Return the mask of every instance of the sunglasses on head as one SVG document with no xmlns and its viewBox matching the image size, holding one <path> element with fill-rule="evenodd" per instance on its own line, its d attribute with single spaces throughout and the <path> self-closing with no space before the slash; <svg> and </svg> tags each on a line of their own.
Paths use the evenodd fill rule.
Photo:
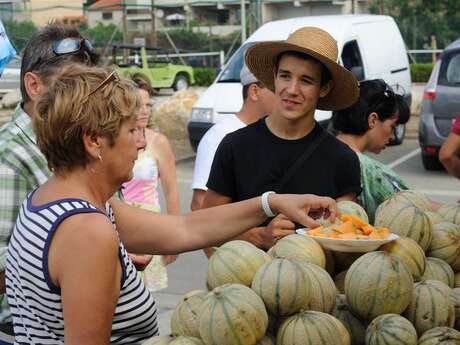
<svg viewBox="0 0 460 345">
<path fill-rule="evenodd" d="M 106 86 L 111 82 L 114 81 L 118 82 L 120 79 L 118 75 L 115 70 L 114 70 L 93 90 L 84 98 L 83 102 L 86 102 L 89 98 L 89 97 L 95 93 L 99 90 L 103 89 Z"/>
<path fill-rule="evenodd" d="M 73 37 L 69 37 L 64 39 L 55 41 L 52 44 L 52 49 L 54 56 L 46 58 L 41 56 L 30 69 L 30 71 L 40 70 L 44 65 L 53 64 L 63 56 L 70 55 L 77 53 L 81 53 L 84 58 L 84 62 L 92 61 L 95 51 L 91 43 L 86 39 Z"/>
<path fill-rule="evenodd" d="M 74 37 L 69 37 L 64 39 L 53 42 L 52 47 L 53 52 L 58 56 L 61 55 L 71 54 L 75 53 L 79 51 L 86 50 L 90 52 L 94 52 L 94 48 L 91 43 L 87 39 Z"/>
</svg>

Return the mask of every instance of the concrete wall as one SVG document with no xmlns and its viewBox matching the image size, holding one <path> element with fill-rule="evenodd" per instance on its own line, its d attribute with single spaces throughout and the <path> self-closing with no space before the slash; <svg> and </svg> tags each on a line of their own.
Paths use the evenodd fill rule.
<svg viewBox="0 0 460 345">
<path fill-rule="evenodd" d="M 65 17 L 72 17 L 83 16 L 83 0 L 68 0 L 64 1 L 60 0 L 30 0 L 28 3 L 28 7 L 30 10 L 30 19 L 33 23 L 39 27 L 41 27 L 52 21 L 59 20 Z"/>
</svg>

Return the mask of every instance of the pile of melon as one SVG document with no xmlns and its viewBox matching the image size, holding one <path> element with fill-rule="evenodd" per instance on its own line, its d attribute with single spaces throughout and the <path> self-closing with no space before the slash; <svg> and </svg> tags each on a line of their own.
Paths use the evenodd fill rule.
<svg viewBox="0 0 460 345">
<path fill-rule="evenodd" d="M 219 247 L 209 261 L 207 281 L 208 291 L 192 291 L 185 295 L 175 309 L 171 319 L 171 335 L 153 338 L 144 344 L 201 345 L 300 345 L 304 344 L 323 345 L 441 345 L 460 344 L 460 244 L 460 208 L 456 205 L 445 205 L 433 213 L 429 200 L 419 193 L 407 191 L 398 193 L 380 205 L 376 213 L 374 227 L 387 228 L 400 236 L 397 240 L 387 243 L 375 251 L 363 254 L 325 251 L 312 237 L 297 234 L 282 238 L 267 253 L 244 241 L 231 241 Z M 360 207 L 347 202 L 345 212 L 367 220 Z"/>
</svg>

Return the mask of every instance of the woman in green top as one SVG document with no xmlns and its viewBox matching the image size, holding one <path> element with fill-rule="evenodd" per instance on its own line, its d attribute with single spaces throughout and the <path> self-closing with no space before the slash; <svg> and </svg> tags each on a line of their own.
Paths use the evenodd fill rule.
<svg viewBox="0 0 460 345">
<path fill-rule="evenodd" d="M 394 133 L 397 125 L 407 123 L 410 116 L 410 110 L 402 96 L 395 94 L 383 80 L 378 79 L 360 82 L 360 97 L 356 103 L 350 107 L 335 113 L 332 119 L 332 123 L 338 138 L 356 152 L 360 160 L 362 192 L 357 198 L 368 214 L 370 222 L 374 221 L 375 211 L 379 204 L 399 190 L 405 190 L 409 189 L 407 185 L 394 171 L 384 164 L 375 160 L 363 153 L 367 152 L 379 154 L 394 137 Z"/>
</svg>

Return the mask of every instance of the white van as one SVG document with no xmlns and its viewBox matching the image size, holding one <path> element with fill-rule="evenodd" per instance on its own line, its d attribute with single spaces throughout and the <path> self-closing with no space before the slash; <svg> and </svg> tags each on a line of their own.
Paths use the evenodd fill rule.
<svg viewBox="0 0 460 345">
<path fill-rule="evenodd" d="M 391 85 L 396 92 L 404 95 L 410 105 L 411 97 L 411 80 L 408 60 L 405 45 L 399 30 L 394 20 L 390 16 L 370 15 L 332 15 L 330 16 L 320 16 L 302 17 L 269 22 L 263 25 L 249 37 L 230 59 L 226 65 L 218 75 L 215 81 L 195 103 L 192 109 L 192 114 L 188 126 L 190 141 L 195 151 L 201 138 L 208 129 L 214 124 L 229 116 L 233 116 L 242 107 L 242 88 L 240 84 L 239 74 L 243 65 L 245 52 L 254 43 L 266 41 L 285 40 L 294 31 L 305 26 L 311 26 L 318 27 L 330 33 L 337 40 L 339 56 L 339 63 L 354 73 L 358 80 L 381 78 Z M 322 125 L 326 127 L 332 115 L 331 111 L 316 111 L 315 118 Z M 405 127 L 401 127 L 397 134 L 397 141 L 402 141 Z"/>
</svg>

